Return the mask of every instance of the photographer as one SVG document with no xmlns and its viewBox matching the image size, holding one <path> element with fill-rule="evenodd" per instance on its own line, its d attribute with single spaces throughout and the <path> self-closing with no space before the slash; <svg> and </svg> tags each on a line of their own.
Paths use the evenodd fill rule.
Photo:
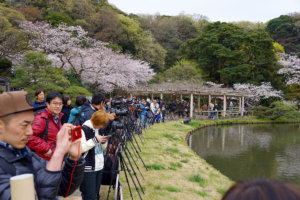
<svg viewBox="0 0 300 200">
<path fill-rule="evenodd" d="M 144 100 L 143 99 L 140 105 L 139 104 L 140 117 L 140 121 L 139 125 L 140 127 L 145 128 L 146 118 L 146 111 L 147 113 L 146 108 L 146 101 Z"/>
<path fill-rule="evenodd" d="M 7 92 L 0 95 L 0 164 L 0 199 L 11 199 L 10 183 L 10 179 L 12 176 L 25 174 L 29 173 L 34 174 L 34 184 L 38 200 L 56 199 L 57 194 L 65 196 L 67 193 L 69 185 L 71 186 L 70 190 L 70 194 L 77 189 L 82 180 L 85 161 L 80 157 L 77 163 L 74 173 L 72 174 L 74 164 L 80 154 L 80 141 L 71 142 L 70 133 L 73 126 L 69 124 L 65 124 L 57 134 L 56 144 L 56 148 L 49 162 L 47 162 L 38 156 L 27 147 L 26 146 L 30 136 L 32 136 L 32 124 L 34 120 L 34 111 L 42 107 L 32 108 L 29 96 L 25 91 L 19 91 L 17 92 Z M 62 170 L 61 168 L 63 161 L 65 161 Z M 70 183 L 71 177 L 73 174 L 72 183 Z M 64 157 L 66 153 L 68 156 Z"/>
<path fill-rule="evenodd" d="M 87 101 L 83 104 L 81 109 L 83 121 L 85 121 L 89 120 L 96 111 L 104 109 L 105 103 L 105 97 L 102 93 L 98 92 L 94 94 L 92 98 L 91 103 Z M 102 135 L 103 135 L 107 134 L 110 130 L 111 124 L 113 120 L 114 120 L 116 116 L 115 113 L 111 113 L 109 114 L 108 115 L 109 121 L 106 127 L 102 128 L 100 131 Z"/>
<path fill-rule="evenodd" d="M 99 133 L 99 129 L 105 127 L 109 121 L 108 114 L 104 111 L 97 111 L 92 115 L 91 119 L 83 123 L 82 130 L 81 149 L 86 161 L 86 163 L 83 182 L 80 187 L 81 194 L 83 200 L 89 200 L 100 199 L 99 192 L 101 184 L 104 164 L 103 150 L 107 147 L 107 140 L 109 136 L 101 136 Z"/>
</svg>

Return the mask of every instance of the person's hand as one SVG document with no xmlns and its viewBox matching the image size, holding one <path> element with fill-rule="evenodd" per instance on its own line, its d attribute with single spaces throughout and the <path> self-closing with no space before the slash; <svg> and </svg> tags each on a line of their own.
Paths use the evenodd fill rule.
<svg viewBox="0 0 300 200">
<path fill-rule="evenodd" d="M 98 135 L 96 136 L 98 141 L 102 143 L 106 142 L 109 137 L 110 136 L 104 136 Z"/>
<path fill-rule="evenodd" d="M 45 157 L 50 157 L 52 154 L 52 150 L 50 148 L 47 153 L 44 154 Z"/>
<path fill-rule="evenodd" d="M 116 114 L 115 113 L 112 113 L 108 114 L 108 116 L 109 120 L 113 121 L 116 117 Z"/>
<path fill-rule="evenodd" d="M 68 151 L 69 157 L 70 159 L 75 161 L 76 160 L 78 159 L 81 153 L 81 147 L 80 149 L 81 142 L 81 138 L 79 139 L 75 140 L 77 141 L 72 142 Z"/>
<path fill-rule="evenodd" d="M 56 150 L 54 150 L 64 155 L 68 152 L 72 144 L 71 129 L 75 127 L 71 124 L 69 124 L 65 123 L 60 130 L 57 135 L 56 148 Z"/>
</svg>

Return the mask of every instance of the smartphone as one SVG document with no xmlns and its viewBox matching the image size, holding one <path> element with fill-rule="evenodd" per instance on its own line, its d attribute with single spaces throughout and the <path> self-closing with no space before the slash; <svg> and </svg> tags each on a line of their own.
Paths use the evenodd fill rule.
<svg viewBox="0 0 300 200">
<path fill-rule="evenodd" d="M 81 126 L 79 126 L 81 125 L 77 126 L 71 130 L 72 142 L 74 142 L 76 140 L 81 138 L 82 136 L 81 130 Z"/>
</svg>

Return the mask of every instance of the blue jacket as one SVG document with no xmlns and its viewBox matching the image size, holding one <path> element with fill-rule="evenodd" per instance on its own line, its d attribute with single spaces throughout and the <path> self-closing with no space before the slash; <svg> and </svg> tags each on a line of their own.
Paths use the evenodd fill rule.
<svg viewBox="0 0 300 200">
<path fill-rule="evenodd" d="M 51 200 L 56 199 L 56 195 L 65 196 L 69 186 L 69 182 L 71 177 L 71 173 L 74 166 L 74 162 L 69 160 L 70 159 L 65 159 L 65 163 L 62 171 L 53 172 L 46 170 L 46 166 L 47 162 L 38 156 L 27 147 L 26 147 L 28 152 L 27 159 L 24 157 L 16 155 L 11 151 L 1 146 L 0 149 L 0 157 L 10 164 L 14 166 L 16 170 L 16 175 L 27 174 L 29 173 L 34 174 L 34 179 L 35 189 L 39 200 Z M 10 182 L 11 174 L 7 174 L 0 166 L 0 199 L 11 200 Z M 72 182 L 70 192 L 69 194 L 73 193 L 79 186 L 83 178 L 84 172 L 85 162 L 82 156 L 78 161 L 76 168 L 73 174 Z"/>
<path fill-rule="evenodd" d="M 141 115 L 146 115 L 146 109 L 144 105 L 142 104 L 140 104 L 140 108 L 142 111 L 141 110 Z"/>
<path fill-rule="evenodd" d="M 46 101 L 41 102 L 37 102 L 36 99 L 32 104 L 32 105 L 34 108 L 42 106 L 46 106 Z M 34 111 L 37 112 L 44 110 L 43 108 L 41 109 Z"/>
<path fill-rule="evenodd" d="M 68 123 L 71 123 L 74 119 L 77 114 L 81 112 L 81 106 L 80 106 L 76 108 L 73 108 L 70 113 L 69 120 L 68 118 Z M 83 113 L 82 114 L 83 116 Z"/>
</svg>

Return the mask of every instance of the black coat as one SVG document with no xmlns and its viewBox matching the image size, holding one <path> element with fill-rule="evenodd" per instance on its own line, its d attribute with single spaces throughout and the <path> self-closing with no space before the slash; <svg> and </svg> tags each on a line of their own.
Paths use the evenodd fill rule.
<svg viewBox="0 0 300 200">
<path fill-rule="evenodd" d="M 82 116 L 84 120 L 85 121 L 90 120 L 93 114 L 93 113 L 97 111 L 95 108 L 93 108 L 91 104 L 88 101 L 84 103 L 81 107 L 81 112 L 83 113 L 82 115 L 84 116 Z"/>
<path fill-rule="evenodd" d="M 65 159 L 65 163 L 62 171 L 52 172 L 46 170 L 46 166 L 47 162 L 38 156 L 27 147 L 29 154 L 29 158 L 31 158 L 31 162 L 25 158 L 17 156 L 9 150 L 2 147 L 0 147 L 0 157 L 8 162 L 9 164 L 14 166 L 16 170 L 16 175 L 20 175 L 29 173 L 34 174 L 34 180 L 35 188 L 39 200 L 54 200 L 58 194 L 60 196 L 65 196 L 68 189 L 72 171 L 74 166 L 74 162 L 68 159 Z M 1 166 L 0 169 L 0 199 L 7 200 L 11 200 L 10 182 L 10 178 L 12 175 L 5 172 Z M 85 162 L 82 156 L 78 161 L 76 168 L 73 174 L 72 182 L 71 187 L 69 194 L 73 193 L 79 186 L 83 178 Z"/>
</svg>

